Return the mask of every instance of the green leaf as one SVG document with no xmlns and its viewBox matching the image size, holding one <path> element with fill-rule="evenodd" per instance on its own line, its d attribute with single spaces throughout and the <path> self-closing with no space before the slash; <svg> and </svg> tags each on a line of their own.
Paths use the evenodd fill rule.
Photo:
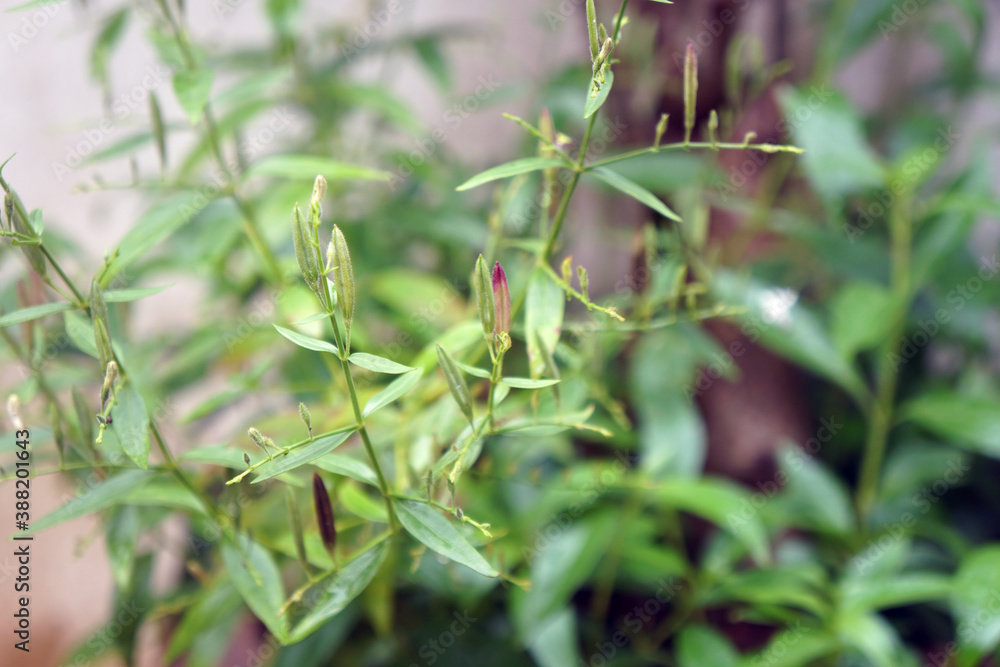
<svg viewBox="0 0 1000 667">
<path fill-rule="evenodd" d="M 678 222 L 682 222 L 681 218 L 648 190 L 618 173 L 607 168 L 599 167 L 586 172 L 593 175 L 608 185 L 633 198 L 651 208 L 667 218 Z"/>
<path fill-rule="evenodd" d="M 145 404 L 132 383 L 128 382 L 124 387 L 119 388 L 116 395 L 117 405 L 112 408 L 112 427 L 125 454 L 142 469 L 146 469 L 148 465 L 149 445 L 149 419 Z"/>
<path fill-rule="evenodd" d="M 854 515 L 849 494 L 840 479 L 816 459 L 797 447 L 786 447 L 779 454 L 781 469 L 787 480 L 784 491 L 777 499 L 789 516 L 789 524 L 834 534 L 849 535 L 854 529 Z"/>
<path fill-rule="evenodd" d="M 126 7 L 112 13 L 99 34 L 91 52 L 91 68 L 93 76 L 99 81 L 107 82 L 107 66 L 108 56 L 120 40 L 128 15 L 128 8 Z"/>
<path fill-rule="evenodd" d="M 842 608 L 864 613 L 937 600 L 947 600 L 952 593 L 953 585 L 951 577 L 934 573 L 913 573 L 891 577 L 877 577 L 862 579 L 847 579 L 842 589 Z"/>
<path fill-rule="evenodd" d="M 388 172 L 358 165 L 342 162 L 319 156 L 303 154 L 284 154 L 264 158 L 249 169 L 248 176 L 268 176 L 312 182 L 318 175 L 322 175 L 329 181 L 354 181 L 358 180 L 387 181 L 392 177 Z"/>
<path fill-rule="evenodd" d="M 195 644 L 196 640 L 205 634 L 205 629 L 219 624 L 221 619 L 229 618 L 235 610 L 242 611 L 242 602 L 239 594 L 234 587 L 224 580 L 218 580 L 211 588 L 202 588 L 197 591 L 195 600 L 187 609 L 179 623 L 171 634 L 170 643 L 164 661 L 170 663 Z"/>
<path fill-rule="evenodd" d="M 748 492 L 730 483 L 710 478 L 690 479 L 672 478 L 649 490 L 653 496 L 675 508 L 701 517 L 730 532 L 747 547 L 756 562 L 765 564 L 770 560 L 768 548 L 768 536 L 757 510 L 750 501 Z"/>
<path fill-rule="evenodd" d="M 91 321 L 80 313 L 74 312 L 65 312 L 64 319 L 66 332 L 73 344 L 82 352 L 96 359 L 98 355 L 94 335 L 94 329 Z"/>
<path fill-rule="evenodd" d="M 783 667 L 803 667 L 814 664 L 819 659 L 840 651 L 840 643 L 834 638 L 813 628 L 798 626 L 774 634 L 765 647 L 758 652 L 744 657 L 741 667 L 760 667 L 765 664 Z M 780 661 L 775 659 L 780 655 Z"/>
<path fill-rule="evenodd" d="M 292 323 L 294 325 L 302 325 L 317 321 L 322 320 L 329 318 L 329 314 L 324 312 L 320 312 L 299 320 Z"/>
<path fill-rule="evenodd" d="M 278 614 L 284 602 L 284 593 L 281 581 L 281 574 L 270 553 L 267 549 L 245 536 L 238 536 L 238 545 L 230 538 L 223 539 L 220 546 L 222 557 L 228 577 L 247 605 L 257 617 L 279 641 L 284 642 L 288 639 L 287 616 Z"/>
<path fill-rule="evenodd" d="M 338 489 L 338 500 L 348 512 L 367 521 L 383 523 L 388 523 L 388 515 L 384 502 L 377 501 L 362 491 L 356 484 L 341 484 Z"/>
<path fill-rule="evenodd" d="M 545 373 L 547 353 L 539 348 L 541 344 L 548 348 L 548 355 L 553 352 L 561 334 L 566 299 L 562 290 L 545 271 L 538 269 L 531 276 L 527 291 L 525 306 L 525 336 L 528 351 L 530 372 L 532 376 L 540 376 Z"/>
<path fill-rule="evenodd" d="M 100 484 L 89 488 L 64 505 L 33 523 L 24 534 L 32 534 L 62 523 L 105 509 L 122 501 L 125 494 L 152 479 L 155 473 L 141 470 L 129 470 L 116 474 Z"/>
<path fill-rule="evenodd" d="M 960 667 L 978 665 L 982 657 L 1000 644 L 1000 555 L 1000 544 L 993 543 L 968 552 L 963 558 L 953 581 L 954 590 L 951 599 L 951 607 L 957 622 L 957 631 L 962 650 Z"/>
<path fill-rule="evenodd" d="M 739 665 L 740 655 L 726 637 L 716 630 L 708 626 L 695 624 L 685 627 L 679 634 L 677 638 L 677 661 L 678 667 L 703 667 L 711 665 Z"/>
<path fill-rule="evenodd" d="M 964 396 L 948 391 L 937 391 L 920 396 L 901 407 L 901 419 L 910 419 L 927 430 L 956 445 L 996 458 L 1000 458 L 1000 402 L 985 396 Z"/>
<path fill-rule="evenodd" d="M 371 371 L 379 373 L 392 374 L 400 374 L 415 370 L 413 367 L 403 365 L 385 358 L 379 356 L 363 353 L 354 353 L 349 356 L 348 360 L 356 365 Z"/>
<path fill-rule="evenodd" d="M 14 311 L 6 314 L 0 317 L 0 328 L 6 327 L 37 319 L 52 314 L 72 310 L 76 307 L 70 303 L 64 302 L 62 303 L 50 303 L 32 306 Z"/>
<path fill-rule="evenodd" d="M 139 509 L 134 506 L 123 506 L 112 512 L 105 523 L 106 538 L 105 542 L 109 561 L 115 582 L 121 590 L 126 590 L 134 572 L 135 560 L 135 550 L 142 527 L 140 522 Z"/>
<path fill-rule="evenodd" d="M 560 382 L 558 379 L 536 379 L 516 377 L 502 377 L 501 383 L 513 388 L 530 389 L 537 389 L 552 386 Z"/>
<path fill-rule="evenodd" d="M 597 83 L 596 78 L 591 80 L 584 111 L 584 119 L 589 119 L 592 115 L 598 111 L 605 102 L 609 94 L 614 81 L 614 76 L 610 68 L 605 71 L 605 82 L 600 84 L 600 88 L 595 94 L 593 93 L 594 87 Z"/>
<path fill-rule="evenodd" d="M 360 553 L 338 571 L 327 575 L 314 586 L 304 595 L 304 599 L 314 601 L 311 607 L 307 609 L 301 619 L 295 626 L 289 636 L 289 643 L 298 642 L 312 633 L 332 617 L 338 614 L 371 583 L 390 549 L 386 541 L 382 541 L 372 547 Z"/>
<path fill-rule="evenodd" d="M 432 550 L 487 577 L 498 577 L 500 573 L 490 565 L 456 529 L 453 525 L 436 510 L 423 503 L 404 500 L 395 500 L 394 504 L 399 521 L 412 536 Z"/>
<path fill-rule="evenodd" d="M 562 159 L 553 158 L 531 157 L 516 160 L 491 168 L 471 178 L 457 187 L 457 191 L 467 190 L 489 182 L 522 174 L 549 168 L 568 166 Z"/>
<path fill-rule="evenodd" d="M 578 633 L 575 613 L 572 608 L 566 608 L 537 623 L 534 631 L 526 643 L 529 651 L 540 667 L 565 667 L 572 665 L 585 664 L 581 657 L 578 645 Z"/>
<path fill-rule="evenodd" d="M 256 484 L 309 463 L 327 454 L 346 440 L 357 428 L 353 425 L 338 433 L 334 433 L 319 437 L 313 442 L 296 447 L 287 454 L 283 455 L 276 455 L 273 460 L 263 464 L 254 471 L 255 477 L 251 483 Z"/>
<path fill-rule="evenodd" d="M 187 191 L 153 207 L 134 225 L 120 242 L 109 265 L 100 275 L 101 288 L 106 288 L 113 278 L 156 245 L 161 243 L 192 219 L 208 202 L 203 192 L 193 192 Z"/>
<path fill-rule="evenodd" d="M 831 337 L 835 345 L 845 359 L 851 360 L 856 352 L 873 348 L 882 342 L 888 334 L 892 320 L 890 308 L 891 302 L 889 293 L 881 286 L 873 283 L 859 282 L 851 282 L 840 289 L 833 299 L 831 305 Z"/>
<path fill-rule="evenodd" d="M 191 126 L 197 124 L 209 99 L 213 80 L 213 72 L 208 69 L 198 69 L 196 70 L 183 70 L 176 72 L 173 78 L 173 89 L 181 106 L 187 114 Z"/>
<path fill-rule="evenodd" d="M 104 300 L 109 303 L 114 302 L 130 302 L 154 295 L 163 291 L 173 285 L 166 285 L 157 287 L 125 289 L 117 290 L 108 290 L 103 293 Z"/>
<path fill-rule="evenodd" d="M 377 476 L 373 470 L 368 464 L 348 456 L 336 454 L 327 454 L 311 462 L 312 465 L 332 473 L 339 474 L 376 487 L 378 486 Z"/>
<path fill-rule="evenodd" d="M 327 352 L 339 356 L 339 351 L 335 345 L 282 327 L 277 325 L 273 325 L 278 332 L 287 339 L 299 346 L 306 349 L 323 352 Z"/>
<path fill-rule="evenodd" d="M 362 417 L 366 418 L 378 410 L 399 398 L 414 388 L 421 378 L 422 373 L 419 369 L 403 374 L 370 399 L 363 410 Z"/>
<path fill-rule="evenodd" d="M 488 380 L 491 376 L 491 372 L 485 369 L 484 369 L 460 362 L 456 360 L 455 363 L 461 370 L 470 375 Z"/>
</svg>

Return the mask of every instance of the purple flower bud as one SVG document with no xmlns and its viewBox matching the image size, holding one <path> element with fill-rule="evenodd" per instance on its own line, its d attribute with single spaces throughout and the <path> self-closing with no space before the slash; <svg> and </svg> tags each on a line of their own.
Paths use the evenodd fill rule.
<svg viewBox="0 0 1000 667">
<path fill-rule="evenodd" d="M 492 285 L 494 297 L 495 314 L 494 334 L 509 333 L 511 322 L 511 303 L 508 285 L 505 273 L 499 262 L 497 262 L 494 267 L 492 277 Z"/>
</svg>

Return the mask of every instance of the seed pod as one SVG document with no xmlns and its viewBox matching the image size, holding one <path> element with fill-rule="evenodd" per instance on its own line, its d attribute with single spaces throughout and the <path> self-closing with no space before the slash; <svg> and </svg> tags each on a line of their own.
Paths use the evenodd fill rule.
<svg viewBox="0 0 1000 667">
<path fill-rule="evenodd" d="M 589 281 L 586 269 L 581 264 L 577 268 L 578 277 L 581 288 L 581 292 L 585 299 L 589 300 L 589 295 L 588 291 Z"/>
<path fill-rule="evenodd" d="M 568 256 L 564 258 L 561 267 L 561 273 L 563 281 L 568 285 L 571 285 L 572 273 L 572 256 Z M 567 299 L 569 299 L 569 293 L 567 293 Z"/>
<path fill-rule="evenodd" d="M 692 131 L 694 126 L 698 83 L 697 78 L 697 56 L 693 42 L 689 41 L 686 51 L 684 66 L 683 95 L 685 114 L 685 144 L 690 141 Z"/>
<path fill-rule="evenodd" d="M 511 304 L 508 283 L 503 269 L 498 261 L 494 267 L 492 278 L 492 284 L 495 307 L 495 319 L 494 334 L 509 333 L 511 322 Z"/>
<path fill-rule="evenodd" d="M 75 386 L 71 391 L 75 413 L 80 426 L 82 436 L 89 448 L 93 446 L 94 438 L 92 423 L 92 414 L 83 396 Z"/>
<path fill-rule="evenodd" d="M 155 93 L 151 91 L 149 95 L 149 108 L 153 132 L 155 138 L 161 165 L 161 168 L 165 167 L 167 159 L 165 133 L 161 110 Z"/>
<path fill-rule="evenodd" d="M 300 402 L 299 405 L 299 414 L 301 419 L 306 426 L 309 434 L 310 438 L 312 437 L 312 431 L 311 416 L 308 409 L 304 403 Z"/>
<path fill-rule="evenodd" d="M 249 468 L 251 464 L 251 460 L 249 456 L 246 452 L 243 452 L 243 460 L 245 464 L 246 464 Z"/>
<path fill-rule="evenodd" d="M 297 556 L 304 569 L 308 572 L 308 563 L 306 555 L 301 519 L 298 506 L 293 492 L 291 488 L 286 486 L 286 505 L 288 512 Z"/>
<path fill-rule="evenodd" d="M 309 287 L 321 300 L 319 285 L 319 261 L 313 243 L 313 232 L 304 218 L 297 203 L 293 210 L 292 232 L 293 236 L 293 244 L 297 262 L 304 280 Z"/>
<path fill-rule="evenodd" d="M 713 148 L 717 142 L 717 132 L 719 124 L 718 116 L 716 111 L 714 108 L 710 113 L 708 124 L 709 140 Z"/>
<path fill-rule="evenodd" d="M 8 398 L 6 406 L 8 415 L 10 419 L 15 431 L 22 430 L 24 427 L 20 412 L 21 405 L 19 397 L 15 394 L 11 394 Z"/>
<path fill-rule="evenodd" d="M 95 342 L 98 354 L 98 359 L 102 368 L 107 368 L 108 363 L 113 360 L 113 350 L 109 336 L 104 321 L 100 319 L 95 319 L 93 323 L 94 328 Z"/>
<path fill-rule="evenodd" d="M 592 61 L 596 60 L 600 46 L 597 27 L 596 12 L 594 4 L 594 0 L 586 0 L 586 16 Z"/>
<path fill-rule="evenodd" d="M 603 84 L 604 80 L 604 72 L 603 72 L 605 65 L 609 64 L 609 59 L 614 49 L 614 42 L 609 37 L 603 41 L 597 57 L 594 62 L 593 71 L 594 73 L 599 75 L 599 79 Z"/>
<path fill-rule="evenodd" d="M 339 227 L 334 224 L 332 240 L 332 271 L 334 286 L 338 295 L 338 304 L 344 321 L 346 338 L 345 346 L 349 351 L 351 326 L 353 320 L 355 297 L 355 284 L 350 255 L 346 241 Z"/>
<path fill-rule="evenodd" d="M 492 288 L 490 275 L 484 257 L 480 254 L 475 265 L 474 288 L 478 311 L 484 332 L 488 337 L 493 335 L 495 323 L 495 317 L 494 294 Z"/>
<path fill-rule="evenodd" d="M 661 115 L 655 130 L 654 145 L 654 149 L 659 149 L 662 138 L 666 131 L 668 125 L 669 115 L 665 113 Z"/>
<path fill-rule="evenodd" d="M 318 526 L 322 541 L 332 559 L 335 559 L 336 531 L 333 509 L 325 486 L 318 473 L 313 474 L 313 494 Z"/>
<path fill-rule="evenodd" d="M 106 412 L 108 401 L 113 392 L 114 385 L 118 377 L 118 368 L 117 364 L 114 360 L 110 360 L 106 367 L 106 371 L 101 390 L 101 413 Z"/>
<path fill-rule="evenodd" d="M 440 345 L 436 345 L 439 364 L 442 370 L 452 395 L 466 419 L 473 424 L 473 411 L 471 397 L 463 375 L 448 351 Z"/>
</svg>

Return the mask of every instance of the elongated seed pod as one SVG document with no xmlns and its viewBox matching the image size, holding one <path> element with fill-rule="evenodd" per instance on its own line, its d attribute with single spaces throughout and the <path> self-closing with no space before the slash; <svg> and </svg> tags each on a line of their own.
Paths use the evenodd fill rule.
<svg viewBox="0 0 1000 667">
<path fill-rule="evenodd" d="M 333 247 L 333 264 L 332 268 L 333 282 L 338 295 L 338 303 L 344 322 L 346 339 L 345 344 L 349 351 L 351 327 L 353 321 L 355 298 L 355 284 L 353 270 L 349 250 L 343 234 L 338 226 L 334 225 L 331 243 Z"/>
<path fill-rule="evenodd" d="M 312 429 L 311 416 L 308 409 L 304 403 L 300 402 L 299 405 L 299 414 L 301 419 L 306 426 L 309 434 L 310 438 L 312 437 Z"/>
<path fill-rule="evenodd" d="M 689 142 L 695 121 L 698 82 L 697 77 L 697 56 L 693 42 L 689 42 L 686 50 L 684 66 L 683 95 L 685 114 L 685 143 Z"/>
<path fill-rule="evenodd" d="M 297 262 L 304 280 L 313 292 L 322 300 L 319 296 L 319 261 L 315 250 L 312 244 L 312 231 L 303 216 L 297 203 L 293 210 L 292 229 L 294 250 Z"/>
<path fill-rule="evenodd" d="M 332 506 L 325 486 L 319 474 L 314 472 L 313 479 L 313 494 L 318 526 L 322 541 L 332 559 L 335 558 L 336 530 Z"/>
<path fill-rule="evenodd" d="M 495 316 L 494 295 L 491 282 L 491 277 L 484 258 L 480 253 L 475 265 L 474 288 L 478 311 L 485 335 L 492 336 L 495 324 Z"/>
<path fill-rule="evenodd" d="M 655 130 L 654 143 L 654 149 L 659 149 L 662 138 L 666 131 L 668 126 L 669 114 L 662 113 Z"/>
<path fill-rule="evenodd" d="M 107 408 L 108 401 L 113 391 L 115 383 L 118 377 L 118 367 L 116 362 L 112 358 L 107 365 L 101 391 L 101 411 L 104 412 Z"/>
<path fill-rule="evenodd" d="M 440 345 L 435 345 L 440 365 L 451 393 L 463 414 L 469 422 L 473 424 L 473 408 L 470 394 L 463 375 L 448 351 Z"/>
<path fill-rule="evenodd" d="M 594 0 L 586 0 L 586 17 L 588 28 L 588 32 L 592 61 L 597 59 L 600 46 L 594 2 Z"/>
</svg>

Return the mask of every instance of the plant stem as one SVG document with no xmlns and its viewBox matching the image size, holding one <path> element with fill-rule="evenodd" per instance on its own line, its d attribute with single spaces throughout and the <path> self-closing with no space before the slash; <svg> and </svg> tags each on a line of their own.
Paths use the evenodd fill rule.
<svg viewBox="0 0 1000 667">
<path fill-rule="evenodd" d="M 333 330 L 335 341 L 339 351 L 339 356 L 359 433 L 367 454 L 373 466 L 386 506 L 391 528 L 395 531 L 397 523 L 391 499 L 391 490 L 368 434 L 357 396 L 357 392 L 352 373 L 349 366 L 348 353 L 338 327 L 334 313 L 330 311 L 329 317 Z M 324 284 L 327 279 L 323 278 Z"/>
<path fill-rule="evenodd" d="M 911 297 L 910 274 L 911 224 L 909 210 L 910 200 L 907 192 L 892 209 L 890 220 L 891 252 L 891 286 L 895 310 L 889 335 L 881 347 L 876 375 L 876 394 L 860 470 L 856 501 L 858 516 L 862 523 L 867 519 L 877 496 L 879 476 L 892 424 L 894 402 L 898 379 L 898 352 L 904 334 L 905 318 L 908 311 Z"/>
<path fill-rule="evenodd" d="M 758 150 L 768 153 L 791 153 L 800 154 L 805 151 L 799 147 L 770 144 L 734 142 L 700 142 L 692 141 L 663 144 L 658 147 L 649 147 L 618 154 L 586 165 L 585 171 L 648 154 L 653 154 L 668 150 L 682 150 L 692 148 L 753 150 Z"/>
</svg>

